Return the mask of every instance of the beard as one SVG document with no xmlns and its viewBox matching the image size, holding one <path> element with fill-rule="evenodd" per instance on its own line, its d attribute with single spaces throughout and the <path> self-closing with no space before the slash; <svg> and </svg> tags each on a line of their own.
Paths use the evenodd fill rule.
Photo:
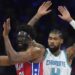
<svg viewBox="0 0 75 75">
<path fill-rule="evenodd" d="M 49 47 L 50 51 L 53 53 L 57 52 L 59 50 L 59 46 L 57 47 L 52 47 L 54 48 Z"/>
<path fill-rule="evenodd" d="M 29 44 L 28 40 L 20 41 L 16 40 L 15 42 L 16 46 L 16 49 L 19 51 L 26 51 L 29 45 L 27 44 Z"/>
</svg>

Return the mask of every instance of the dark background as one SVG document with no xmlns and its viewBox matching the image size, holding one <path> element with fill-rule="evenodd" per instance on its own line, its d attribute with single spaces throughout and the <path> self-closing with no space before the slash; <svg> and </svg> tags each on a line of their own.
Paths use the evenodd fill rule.
<svg viewBox="0 0 75 75">
<path fill-rule="evenodd" d="M 43 2 L 48 0 L 0 0 L 0 55 L 6 55 L 4 44 L 3 38 L 2 35 L 2 29 L 3 31 L 2 25 L 5 20 L 9 17 L 11 18 L 11 24 L 12 30 L 11 28 L 10 38 L 14 48 L 15 48 L 14 39 L 16 35 L 16 28 L 19 24 L 23 23 L 27 23 L 33 16 L 37 11 L 38 8 L 42 3 Z M 37 34 L 38 38 L 37 36 L 36 40 L 41 43 L 47 47 L 47 37 L 50 30 L 54 28 L 58 28 L 59 29 L 63 32 L 64 36 L 64 45 L 63 43 L 62 48 L 65 48 L 69 46 L 74 42 L 75 42 L 75 30 L 66 22 L 62 20 L 57 16 L 60 13 L 57 11 L 57 7 L 61 5 L 66 6 L 70 12 L 71 16 L 75 19 L 75 0 L 52 0 L 52 2 L 53 4 L 51 8 L 52 8 L 52 12 L 45 16 L 41 18 L 39 22 L 37 23 L 35 27 L 38 35 Z M 10 74 L 12 75 L 16 75 L 15 68 L 14 66 L 9 66 L 11 67 L 0 67 L 0 75 L 7 75 L 5 74 L 10 75 Z M 75 62 L 75 60 L 73 60 L 73 65 L 72 63 L 73 70 L 72 75 L 75 75 L 74 70 L 75 66 L 74 68 L 75 64 L 74 66 Z"/>
</svg>

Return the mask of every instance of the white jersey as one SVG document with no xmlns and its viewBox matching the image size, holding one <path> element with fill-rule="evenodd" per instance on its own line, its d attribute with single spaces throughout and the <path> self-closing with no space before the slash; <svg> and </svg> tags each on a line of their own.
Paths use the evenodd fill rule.
<svg viewBox="0 0 75 75">
<path fill-rule="evenodd" d="M 70 74 L 71 72 L 71 68 L 67 61 L 67 59 L 66 55 L 64 51 L 60 51 L 62 52 L 57 56 L 54 56 L 47 47 L 47 51 L 46 56 L 43 62 L 43 75 L 72 75 Z"/>
</svg>

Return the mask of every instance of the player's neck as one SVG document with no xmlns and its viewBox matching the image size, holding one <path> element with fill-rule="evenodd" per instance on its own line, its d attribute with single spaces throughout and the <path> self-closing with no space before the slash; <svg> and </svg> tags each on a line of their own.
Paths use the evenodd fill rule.
<svg viewBox="0 0 75 75">
<path fill-rule="evenodd" d="M 60 47 L 52 48 L 49 47 L 51 52 L 54 56 L 58 56 L 60 53 Z"/>
<path fill-rule="evenodd" d="M 60 49 L 58 50 L 57 51 L 53 53 L 56 57 L 57 56 L 60 54 Z"/>
</svg>

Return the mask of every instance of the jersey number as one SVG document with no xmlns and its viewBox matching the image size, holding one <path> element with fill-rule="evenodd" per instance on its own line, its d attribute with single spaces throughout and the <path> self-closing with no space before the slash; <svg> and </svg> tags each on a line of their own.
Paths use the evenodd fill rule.
<svg viewBox="0 0 75 75">
<path fill-rule="evenodd" d="M 51 73 L 51 75 L 60 75 L 60 69 L 58 68 L 52 68 Z"/>
</svg>

